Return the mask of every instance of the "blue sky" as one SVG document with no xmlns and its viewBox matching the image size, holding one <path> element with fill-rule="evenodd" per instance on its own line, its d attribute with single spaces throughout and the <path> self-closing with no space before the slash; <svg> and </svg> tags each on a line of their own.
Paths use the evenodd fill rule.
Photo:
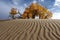
<svg viewBox="0 0 60 40">
<path fill-rule="evenodd" d="M 37 2 L 41 5 L 48 9 L 49 10 L 53 13 L 53 15 L 52 19 L 60 19 L 60 0 L 0 0 L 0 20 L 3 19 L 8 19 L 9 13 L 11 8 L 13 8 L 13 7 L 18 9 L 22 14 L 24 10 L 24 9 L 29 6 L 32 2 Z"/>
</svg>

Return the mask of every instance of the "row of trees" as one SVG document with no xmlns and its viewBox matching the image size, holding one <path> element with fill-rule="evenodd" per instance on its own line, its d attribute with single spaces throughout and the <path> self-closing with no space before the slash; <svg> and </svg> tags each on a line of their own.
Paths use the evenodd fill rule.
<svg viewBox="0 0 60 40">
<path fill-rule="evenodd" d="M 49 11 L 47 11 L 49 10 L 36 3 L 32 3 L 29 7 L 27 7 L 22 15 L 21 14 L 19 11 L 18 12 L 16 8 L 12 8 L 10 12 L 10 17 L 14 19 L 15 19 L 15 15 L 18 14 L 20 15 L 19 18 L 26 19 L 32 18 L 33 19 L 36 17 L 34 16 L 39 16 L 40 19 L 48 19 L 52 17 L 52 13 Z"/>
</svg>

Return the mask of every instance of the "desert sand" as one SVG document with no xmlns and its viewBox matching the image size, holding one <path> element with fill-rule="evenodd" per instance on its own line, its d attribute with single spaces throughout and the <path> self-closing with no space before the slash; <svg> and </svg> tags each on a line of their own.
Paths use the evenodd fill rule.
<svg viewBox="0 0 60 40">
<path fill-rule="evenodd" d="M 0 21 L 0 40 L 60 40 L 60 20 L 52 19 L 16 19 L 16 20 L 2 21 Z"/>
</svg>

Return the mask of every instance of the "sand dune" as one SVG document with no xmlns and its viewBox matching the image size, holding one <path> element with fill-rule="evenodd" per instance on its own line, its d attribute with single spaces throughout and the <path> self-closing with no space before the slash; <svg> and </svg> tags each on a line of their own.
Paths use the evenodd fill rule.
<svg viewBox="0 0 60 40">
<path fill-rule="evenodd" d="M 14 20 L 4 21 L 0 21 L 0 40 L 60 40 L 60 20 L 52 19 L 54 20 L 50 19 L 46 20 L 48 19 L 39 19 L 41 20 L 37 19 L 39 20 L 35 19 L 20 19 L 18 20 Z"/>
</svg>

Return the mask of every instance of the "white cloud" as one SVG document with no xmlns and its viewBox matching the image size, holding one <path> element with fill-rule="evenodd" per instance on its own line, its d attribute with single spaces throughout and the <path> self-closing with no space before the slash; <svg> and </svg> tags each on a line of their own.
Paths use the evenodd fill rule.
<svg viewBox="0 0 60 40">
<path fill-rule="evenodd" d="M 24 6 L 27 7 L 27 4 L 25 2 Z"/>
<path fill-rule="evenodd" d="M 60 13 L 53 13 L 53 15 L 52 19 L 60 19 Z"/>
<path fill-rule="evenodd" d="M 55 0 L 55 2 L 54 6 L 60 6 L 60 0 Z"/>
<path fill-rule="evenodd" d="M 55 3 L 53 8 L 51 9 L 53 13 L 53 16 L 52 19 L 60 19 L 60 12 L 58 12 L 60 7 L 60 0 L 55 0 Z M 54 11 L 55 12 L 53 12 L 53 11 Z"/>
<path fill-rule="evenodd" d="M 16 2 L 13 3 L 16 5 L 18 5 L 18 3 Z"/>
<path fill-rule="evenodd" d="M 45 0 L 40 0 L 43 2 Z"/>
<path fill-rule="evenodd" d="M 20 1 L 21 0 L 12 0 L 12 2 L 16 5 L 18 5 Z"/>
<path fill-rule="evenodd" d="M 60 2 L 60 0 L 56 0 L 54 1 Z"/>
<path fill-rule="evenodd" d="M 25 9 L 24 7 L 20 7 L 20 9 L 19 9 L 22 14 L 23 14 L 23 13 Z"/>
<path fill-rule="evenodd" d="M 48 9 L 53 12 L 53 13 L 58 12 L 60 13 L 60 0 L 55 0 L 55 3 L 53 7 L 54 8 Z"/>
<path fill-rule="evenodd" d="M 34 0 L 33 1 L 33 3 L 36 3 L 38 1 Z"/>
<path fill-rule="evenodd" d="M 45 1 L 43 0 L 37 0 L 43 2 Z"/>
</svg>

